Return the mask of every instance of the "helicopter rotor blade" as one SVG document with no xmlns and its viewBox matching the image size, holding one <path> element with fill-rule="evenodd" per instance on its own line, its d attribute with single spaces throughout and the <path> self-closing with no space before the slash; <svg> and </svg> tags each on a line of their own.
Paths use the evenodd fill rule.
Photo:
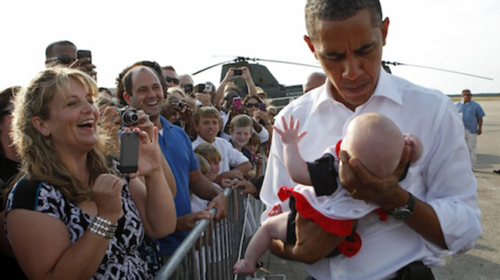
<svg viewBox="0 0 500 280">
<path fill-rule="evenodd" d="M 300 63 L 284 61 L 276 60 L 263 59 L 255 58 L 251 59 L 247 58 L 247 59 L 255 61 L 262 61 L 278 63 L 288 64 L 301 66 L 317 68 L 321 68 L 320 66 L 316 65 Z"/>
<path fill-rule="evenodd" d="M 195 72 L 196 73 L 192 73 L 192 75 L 196 75 L 202 72 L 212 68 L 218 66 L 222 64 L 233 62 L 233 60 L 229 60 L 231 61 L 226 61 L 218 63 L 215 64 L 200 70 Z"/>
<path fill-rule="evenodd" d="M 493 80 L 493 78 L 486 77 L 477 75 L 460 72 L 451 70 L 444 69 L 433 67 L 417 65 L 404 63 L 396 62 L 382 61 L 382 64 L 387 64 L 395 66 L 401 65 L 404 66 L 410 66 L 428 69 L 442 71 L 447 72 L 464 75 L 479 78 L 489 80 Z"/>
</svg>

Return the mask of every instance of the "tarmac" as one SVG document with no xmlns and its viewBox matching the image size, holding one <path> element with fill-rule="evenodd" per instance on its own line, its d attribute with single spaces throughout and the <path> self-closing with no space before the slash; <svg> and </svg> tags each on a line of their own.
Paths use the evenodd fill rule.
<svg viewBox="0 0 500 280">
<path fill-rule="evenodd" d="M 455 280 L 459 279 L 476 280 L 500 280 L 500 179 L 500 175 L 492 171 L 500 168 L 500 98 L 472 98 L 483 107 L 486 114 L 483 125 L 483 133 L 478 138 L 477 166 L 474 170 L 478 185 L 479 206 L 482 212 L 482 218 L 483 233 L 473 249 L 463 254 L 458 254 L 450 257 L 446 260 L 447 264 L 443 267 L 432 269 L 437 280 Z M 260 260 L 265 264 L 257 272 L 258 279 L 276 280 L 280 279 L 293 280 L 304 280 L 309 276 L 301 263 L 282 260 L 267 252 Z"/>
</svg>

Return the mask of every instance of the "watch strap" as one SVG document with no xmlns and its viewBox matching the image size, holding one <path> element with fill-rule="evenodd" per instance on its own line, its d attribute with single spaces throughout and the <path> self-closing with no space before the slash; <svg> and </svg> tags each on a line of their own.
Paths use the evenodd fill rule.
<svg viewBox="0 0 500 280">
<path fill-rule="evenodd" d="M 415 204 L 416 202 L 416 198 L 409 192 L 408 191 L 409 197 L 407 204 L 400 207 L 395 208 L 390 214 L 394 219 L 401 222 L 405 221 L 412 216 L 414 209 Z"/>
</svg>

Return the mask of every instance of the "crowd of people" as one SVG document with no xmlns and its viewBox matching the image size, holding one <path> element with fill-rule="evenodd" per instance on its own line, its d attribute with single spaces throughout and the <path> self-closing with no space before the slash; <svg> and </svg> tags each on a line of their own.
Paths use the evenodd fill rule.
<svg viewBox="0 0 500 280">
<path fill-rule="evenodd" d="M 2 260 L 18 279 L 53 276 L 66 278 L 75 273 L 85 278 L 104 278 L 108 275 L 115 279 L 149 279 L 170 257 L 200 219 L 220 219 L 226 216 L 226 200 L 221 188 L 233 187 L 257 197 L 264 177 L 264 165 L 268 155 L 273 123 L 277 110 L 269 101 L 265 92 L 255 85 L 248 68 L 230 69 L 218 87 L 209 82 L 194 85 L 190 75 L 178 75 L 173 66 L 163 66 L 153 61 L 140 61 L 126 67 L 117 76 L 115 89 L 99 87 L 96 82 L 96 67 L 89 57 L 77 58 L 78 49 L 71 41 L 57 41 L 46 47 L 46 67 L 26 86 L 13 86 L 1 92 L 2 148 L 1 158 L 2 200 L 2 221 L 5 216 L 5 231 L 1 233 Z M 137 172 L 127 173 L 120 171 L 121 155 L 129 152 L 130 146 L 121 146 L 121 136 L 128 133 L 137 134 L 139 139 Z M 202 173 L 199 158 L 208 154 L 209 169 Z M 195 153 L 196 149 L 208 145 L 216 150 L 209 153 Z M 243 79 L 247 85 L 246 90 L 236 87 L 235 79 Z M 211 208 L 218 208 L 214 218 L 207 210 Z M 235 75 L 235 70 L 240 70 L 242 75 Z M 36 261 L 43 254 L 43 261 Z M 237 99 L 238 107 L 232 104 Z"/>
<path fill-rule="evenodd" d="M 230 68 L 218 85 L 211 82 L 195 83 L 190 75 L 176 72 L 173 66 L 150 61 L 130 62 L 117 76 L 115 89 L 97 86 L 97 67 L 89 56 L 77 57 L 78 49 L 71 41 L 58 41 L 47 46 L 45 66 L 28 85 L 13 86 L 0 93 L 2 213 L 5 228 L 0 235 L 1 262 L 16 279 L 69 279 L 76 274 L 83 279 L 150 279 L 172 255 L 200 219 L 223 219 L 227 211 L 223 188 L 242 189 L 244 193 L 262 200 L 267 208 L 261 218 L 264 224 L 250 244 L 246 258 L 235 265 L 235 273 L 252 273 L 260 255 L 268 248 L 279 257 L 309 264 L 307 270 L 313 279 L 434 279 L 429 267 L 441 265 L 446 256 L 471 249 L 481 234 L 476 181 L 472 172 L 475 162 L 475 150 L 468 150 L 457 108 L 465 115 L 472 103 L 454 105 L 444 94 L 411 83 L 383 71 L 381 65 L 382 50 L 388 34 L 389 18 L 383 18 L 379 0 L 308 0 L 305 9 L 307 34 L 304 38 L 311 52 L 322 65 L 324 73 L 313 73 L 304 79 L 304 95 L 279 112 L 263 89 L 256 85 L 248 68 Z M 480 135 L 483 113 L 479 112 L 471 134 Z M 123 169 L 125 155 L 132 155 L 137 154 L 132 164 Z M 388 133 L 369 134 L 370 128 Z M 238 88 L 236 80 L 244 81 L 246 87 Z M 390 147 L 377 146 L 379 138 Z M 124 137 L 135 139 L 125 145 Z M 209 210 L 218 209 L 214 217 Z"/>
</svg>

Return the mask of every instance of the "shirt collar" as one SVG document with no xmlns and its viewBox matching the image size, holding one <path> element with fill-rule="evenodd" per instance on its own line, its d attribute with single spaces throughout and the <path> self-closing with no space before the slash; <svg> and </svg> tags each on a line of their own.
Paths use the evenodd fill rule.
<svg viewBox="0 0 500 280">
<path fill-rule="evenodd" d="M 391 74 L 389 74 L 381 67 L 379 74 L 379 79 L 373 95 L 367 102 L 368 103 L 373 98 L 378 96 L 387 98 L 395 102 L 400 105 L 403 105 L 403 101 L 396 85 L 393 79 L 391 79 Z M 331 90 L 328 86 L 329 81 L 327 79 L 324 85 L 315 90 L 314 90 L 306 94 L 316 95 L 312 96 L 314 101 L 312 108 L 312 112 L 315 112 L 320 105 L 325 102 L 332 102 L 336 104 L 341 104 L 341 103 L 333 99 L 332 95 Z"/>
<path fill-rule="evenodd" d="M 375 96 L 380 96 L 385 97 L 395 102 L 400 105 L 403 105 L 403 101 L 400 93 L 394 79 L 393 80 L 393 76 L 381 68 L 379 75 L 379 79 L 373 95 L 371 99 Z"/>
<path fill-rule="evenodd" d="M 162 125 L 162 129 L 171 129 L 173 126 L 173 124 L 169 123 L 167 119 L 162 116 L 160 116 L 160 121 Z"/>
<path fill-rule="evenodd" d="M 201 143 L 199 144 L 203 143 L 207 143 L 212 145 L 216 142 L 214 140 L 214 143 L 210 143 L 206 141 L 198 135 L 195 141 L 197 143 Z"/>
</svg>

